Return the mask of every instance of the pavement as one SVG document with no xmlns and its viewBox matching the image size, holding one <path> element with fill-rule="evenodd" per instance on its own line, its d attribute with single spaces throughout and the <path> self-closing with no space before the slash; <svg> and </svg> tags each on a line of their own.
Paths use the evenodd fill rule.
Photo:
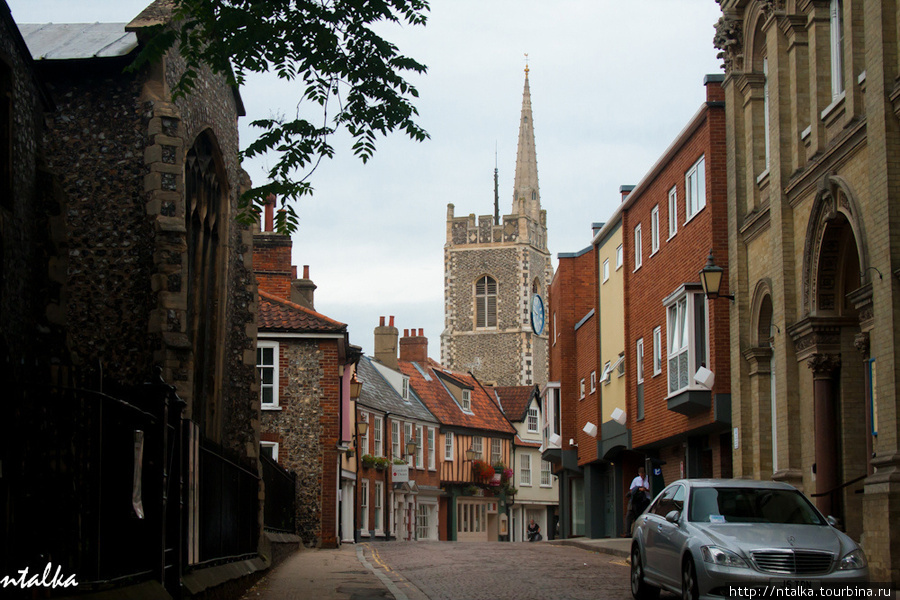
<svg viewBox="0 0 900 600">
<path fill-rule="evenodd" d="M 310 598 L 325 600 L 427 600 L 427 596 L 414 585 L 393 570 L 381 560 L 376 545 L 365 544 L 344 544 L 338 549 L 323 550 L 317 549 L 301 549 L 264 577 L 245 593 L 241 600 L 306 600 Z M 631 538 L 592 539 L 576 538 L 541 542 L 537 544 L 565 545 L 574 546 L 590 551 L 624 557 L 629 557 Z"/>
</svg>

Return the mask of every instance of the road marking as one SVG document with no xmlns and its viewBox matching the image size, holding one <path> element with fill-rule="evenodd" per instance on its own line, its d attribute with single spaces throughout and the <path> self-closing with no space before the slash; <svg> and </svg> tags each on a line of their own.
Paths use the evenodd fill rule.
<svg viewBox="0 0 900 600">
<path fill-rule="evenodd" d="M 357 545 L 357 555 L 360 562 L 368 569 L 372 571 L 387 588 L 395 598 L 395 600 L 409 600 L 405 593 L 401 591 L 387 575 L 374 567 L 365 559 L 362 545 Z M 377 554 L 373 547 L 372 549 L 373 553 Z"/>
</svg>

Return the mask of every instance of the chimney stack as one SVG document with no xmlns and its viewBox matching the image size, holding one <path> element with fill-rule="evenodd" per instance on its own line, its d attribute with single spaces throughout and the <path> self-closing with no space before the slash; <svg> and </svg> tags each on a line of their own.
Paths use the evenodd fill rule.
<svg viewBox="0 0 900 600">
<path fill-rule="evenodd" d="M 428 340 L 423 334 L 423 329 L 419 328 L 417 336 L 416 328 L 411 330 L 410 335 L 406 335 L 406 330 L 404 336 L 400 341 L 400 360 L 406 362 L 427 363 Z"/>
<path fill-rule="evenodd" d="M 307 308 L 311 310 L 315 310 L 314 303 L 314 293 L 317 286 L 309 279 L 309 266 L 304 264 L 303 271 L 303 278 L 294 280 L 291 284 L 291 302 Z M 296 267 L 293 268 L 296 276 Z"/>
<path fill-rule="evenodd" d="M 624 202 L 629 194 L 634 190 L 635 186 L 633 185 L 622 185 L 620 187 L 621 201 Z"/>
<path fill-rule="evenodd" d="M 399 365 L 398 360 L 398 340 L 399 332 L 394 326 L 394 317 L 390 316 L 390 324 L 385 327 L 385 317 L 381 316 L 379 326 L 374 329 L 374 358 L 378 361 L 391 369 L 398 370 Z"/>
</svg>

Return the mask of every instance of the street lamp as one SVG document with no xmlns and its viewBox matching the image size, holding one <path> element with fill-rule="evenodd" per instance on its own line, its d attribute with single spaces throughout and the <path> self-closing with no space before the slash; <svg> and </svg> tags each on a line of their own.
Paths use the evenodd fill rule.
<svg viewBox="0 0 900 600">
<path fill-rule="evenodd" d="M 699 273 L 703 289 L 707 299 L 714 300 L 720 297 L 727 298 L 734 302 L 734 295 L 719 294 L 724 269 L 715 264 L 712 250 L 710 250 L 706 264 Z"/>
<path fill-rule="evenodd" d="M 406 455 L 415 455 L 418 447 L 417 443 L 413 438 L 407 442 L 406 447 Z"/>
<path fill-rule="evenodd" d="M 474 460 L 479 456 L 477 452 L 475 451 L 470 447 L 470 448 L 465 451 L 466 460 L 470 462 Z"/>
</svg>

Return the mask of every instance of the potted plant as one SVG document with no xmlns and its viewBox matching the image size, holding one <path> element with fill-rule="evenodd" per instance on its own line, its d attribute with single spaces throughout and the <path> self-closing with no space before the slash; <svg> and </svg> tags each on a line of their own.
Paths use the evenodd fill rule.
<svg viewBox="0 0 900 600">
<path fill-rule="evenodd" d="M 383 470 L 389 467 L 391 463 L 390 459 L 386 457 L 378 457 L 374 459 L 374 465 L 377 470 Z"/>
<path fill-rule="evenodd" d="M 377 458 L 369 454 L 364 454 L 360 459 L 363 467 L 368 468 L 375 466 Z"/>
</svg>

